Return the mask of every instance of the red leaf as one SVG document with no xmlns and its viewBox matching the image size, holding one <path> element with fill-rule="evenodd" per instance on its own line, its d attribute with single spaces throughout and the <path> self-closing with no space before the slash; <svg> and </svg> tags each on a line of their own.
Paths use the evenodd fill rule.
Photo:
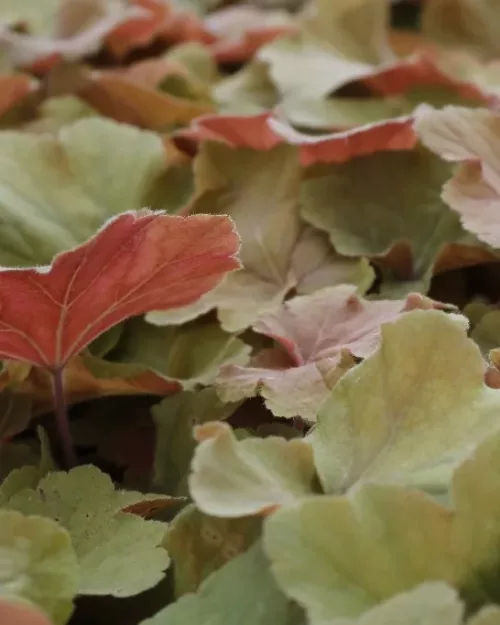
<svg viewBox="0 0 500 625">
<path fill-rule="evenodd" d="M 436 87 L 447 88 L 458 96 L 462 98 L 486 104 L 495 100 L 494 96 L 482 90 L 471 82 L 459 80 L 447 73 L 440 67 L 438 57 L 430 52 L 421 52 L 421 53 L 405 59 L 362 79 L 361 82 L 373 92 L 385 96 L 393 96 L 402 95 L 415 88 Z"/>
<path fill-rule="evenodd" d="M 301 163 L 305 166 L 320 162 L 333 163 L 342 163 L 359 156 L 366 155 L 379 151 L 402 150 L 413 149 L 418 141 L 413 128 L 413 117 L 404 116 L 364 125 L 347 130 L 320 135 L 308 135 L 297 131 L 287 124 L 275 118 L 269 113 L 262 114 L 243 116 L 230 115 L 206 116 L 197 119 L 190 128 L 178 131 L 174 136 L 174 142 L 179 149 L 191 155 L 195 154 L 200 143 L 207 140 L 225 143 L 233 147 L 243 147 L 258 150 L 268 150 L 280 143 L 285 142 L 299 146 Z"/>
<path fill-rule="evenodd" d="M 60 368 L 101 333 L 127 318 L 157 309 L 167 309 L 189 304 L 214 287 L 227 272 L 239 268 L 239 263 L 235 257 L 239 242 L 231 221 L 227 217 L 202 215 L 189 218 L 142 211 L 137 213 L 125 213 L 109 221 L 93 238 L 73 250 L 59 254 L 49 267 L 22 269 L 5 269 L 0 271 L 0 357 L 25 361 L 54 370 Z"/>
</svg>

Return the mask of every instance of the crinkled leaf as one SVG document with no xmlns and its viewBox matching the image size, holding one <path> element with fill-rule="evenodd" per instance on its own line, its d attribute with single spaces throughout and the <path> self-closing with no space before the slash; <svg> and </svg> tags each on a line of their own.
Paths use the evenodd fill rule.
<svg viewBox="0 0 500 625">
<path fill-rule="evenodd" d="M 54 369 L 62 366 L 102 332 L 127 318 L 161 306 L 165 308 L 185 305 L 194 301 L 217 284 L 226 272 L 239 267 L 234 255 L 238 247 L 238 239 L 230 221 L 222 217 L 198 216 L 194 218 L 177 217 L 144 211 L 124 214 L 110 221 L 88 242 L 70 251 L 59 254 L 49 267 L 29 269 L 5 269 L 0 272 L 0 288 L 3 304 L 0 314 L 0 355 Z M 26 306 L 37 310 L 36 318 L 26 315 Z M 10 292 L 17 292 L 16 300 L 6 297 Z"/>
<path fill-rule="evenodd" d="M 36 516 L 25 516 L 19 512 L 2 509 L 0 513 L 0 552 L 1 556 L 0 575 L 0 596 L 4 599 L 15 598 L 27 600 L 40 607 L 58 625 L 66 623 L 72 611 L 72 601 L 77 591 L 78 579 L 78 564 L 68 533 L 54 521 Z"/>
<path fill-rule="evenodd" d="M 247 438 L 238 442 L 229 425 L 219 422 L 214 422 L 199 426 L 195 430 L 195 435 L 199 443 L 193 458 L 189 480 L 189 487 L 192 498 L 200 510 L 218 517 L 237 517 L 266 512 L 281 505 L 288 505 L 314 490 L 315 469 L 311 445 L 302 439 L 287 440 L 276 436 L 261 438 Z"/>
<path fill-rule="evenodd" d="M 11 509 L 54 519 L 69 531 L 80 567 L 78 593 L 86 595 L 111 595 L 117 597 L 125 597 L 135 595 L 157 584 L 162 578 L 169 563 L 169 557 L 161 545 L 167 526 L 160 522 L 144 520 L 138 516 L 120 511 L 144 498 L 142 494 L 116 491 L 110 478 L 93 466 L 81 466 L 67 473 L 59 472 L 51 473 L 41 480 L 35 488 L 29 488 L 14 494 L 6 505 Z"/>
<path fill-rule="evenodd" d="M 199 511 L 194 505 L 190 505 L 177 515 L 169 527 L 165 540 L 165 544 L 171 556 L 174 570 L 176 597 L 189 592 L 195 592 L 203 581 L 213 572 L 245 551 L 260 536 L 261 522 L 258 517 L 245 517 L 233 519 L 227 519 L 212 517 Z"/>
<path fill-rule="evenodd" d="M 412 311 L 393 322 L 382 326 L 380 346 L 376 352 L 340 380 L 319 413 L 316 429 L 310 437 L 320 478 L 327 492 L 340 492 L 367 481 L 403 483 L 433 489 L 446 488 L 454 468 L 480 441 L 500 427 L 500 394 L 483 383 L 485 363 L 477 346 L 466 335 L 467 324 L 464 317 L 451 317 L 440 311 Z"/>
<path fill-rule="evenodd" d="M 187 478 L 192 457 L 196 446 L 196 442 L 193 436 L 193 426 L 202 424 L 208 421 L 223 420 L 227 418 L 235 411 L 239 404 L 223 403 L 218 397 L 213 388 L 208 388 L 198 391 L 187 391 L 175 394 L 166 398 L 152 408 L 151 412 L 156 426 L 156 439 L 154 473 L 153 481 L 156 488 L 160 488 L 162 492 L 173 495 L 188 495 Z"/>
<path fill-rule="evenodd" d="M 217 381 L 219 394 L 224 401 L 231 401 L 259 394 L 264 397 L 267 406 L 275 416 L 290 417 L 298 415 L 312 421 L 338 379 L 355 363 L 354 357 L 366 357 L 377 347 L 381 324 L 415 308 L 431 308 L 435 305 L 432 301 L 414 294 L 403 300 L 389 300 L 371 301 L 360 299 L 354 286 L 342 285 L 317 291 L 310 295 L 293 298 L 271 313 L 264 315 L 252 326 L 253 330 L 276 340 L 281 347 L 257 355 L 247 368 L 231 365 L 223 367 Z"/>
<path fill-rule="evenodd" d="M 197 594 L 189 594 L 140 625 L 209 625 L 213 623 L 220 625 L 232 625 L 236 623 L 243 625 L 289 625 L 298 624 L 293 607 L 277 586 L 269 570 L 267 561 L 258 542 L 246 552 L 210 576 L 202 585 Z"/>
</svg>

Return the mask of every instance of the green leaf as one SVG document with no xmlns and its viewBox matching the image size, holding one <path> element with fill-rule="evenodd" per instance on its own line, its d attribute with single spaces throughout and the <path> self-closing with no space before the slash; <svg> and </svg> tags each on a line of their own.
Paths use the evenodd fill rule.
<svg viewBox="0 0 500 625">
<path fill-rule="evenodd" d="M 170 170 L 166 168 L 165 148 L 159 136 L 108 120 L 95 118 L 82 120 L 60 130 L 57 136 L 35 135 L 19 132 L 3 132 L 0 136 L 0 216 L 2 224 L 0 261 L 2 265 L 19 265 L 48 264 L 56 253 L 73 247 L 89 238 L 109 217 L 128 210 L 138 209 L 151 204 L 149 200 L 153 195 L 159 207 L 168 208 L 174 192 L 169 183 Z"/>
<path fill-rule="evenodd" d="M 466 336 L 467 319 L 455 315 L 451 316 L 439 311 L 411 311 L 394 322 L 382 325 L 382 342 L 376 353 L 344 375 L 333 390 L 318 416 L 317 427 L 310 437 L 316 464 L 324 489 L 331 493 L 341 492 L 367 481 L 409 484 L 433 490 L 446 489 L 453 470 L 475 446 L 500 427 L 500 391 L 488 388 L 484 382 L 484 363 L 477 345 Z"/>
<path fill-rule="evenodd" d="M 302 215 L 307 222 L 328 233 L 337 252 L 346 256 L 366 256 L 371 258 L 385 256 L 397 242 L 409 247 L 410 260 L 393 268 L 394 275 L 389 276 L 393 281 L 407 283 L 406 290 L 427 290 L 434 263 L 439 253 L 446 244 L 460 241 L 466 236 L 456 215 L 446 207 L 440 197 L 442 186 L 449 176 L 449 167 L 425 149 L 417 149 L 412 151 L 382 152 L 356 158 L 342 164 L 316 165 L 310 168 L 307 178 L 302 185 Z"/>
<path fill-rule="evenodd" d="M 0 598 L 27 600 L 38 606 L 58 624 L 66 623 L 72 611 L 72 601 L 77 591 L 78 569 L 77 559 L 67 531 L 51 520 L 33 516 L 26 516 L 16 511 L 0 510 Z"/>
<path fill-rule="evenodd" d="M 496 434 L 479 446 L 454 473 L 451 489 L 451 506 L 443 506 L 422 492 L 394 486 L 367 484 L 348 496 L 319 496 L 301 500 L 292 508 L 282 508 L 265 522 L 264 541 L 277 581 L 286 593 L 301 603 L 307 610 L 312 622 L 347 616 L 357 616 L 382 601 L 427 581 L 441 580 L 459 589 L 469 609 L 475 609 L 496 599 L 497 593 L 500 535 L 500 434 Z"/>
<path fill-rule="evenodd" d="M 314 488 L 315 470 L 311 446 L 302 439 L 287 440 L 276 436 L 261 438 L 250 437 L 240 441 L 236 439 L 230 426 L 219 421 L 196 427 L 196 436 L 200 442 L 193 458 L 189 480 L 190 493 L 197 506 L 204 512 L 220 517 L 236 517 L 266 512 L 280 505 L 290 505 L 295 501 L 313 492 Z"/>
<path fill-rule="evenodd" d="M 193 436 L 193 426 L 209 421 L 226 419 L 235 411 L 240 403 L 223 403 L 218 397 L 213 388 L 207 388 L 199 391 L 189 391 L 177 393 L 166 398 L 152 408 L 151 412 L 156 426 L 154 476 L 153 480 L 155 487 L 168 494 L 178 496 L 188 496 L 188 491 L 187 479 L 190 465 L 196 446 L 196 442 Z"/>
<path fill-rule="evenodd" d="M 78 592 L 85 595 L 111 595 L 117 597 L 125 597 L 137 594 L 157 584 L 162 578 L 169 563 L 168 555 L 160 545 L 167 528 L 164 523 L 146 520 L 120 511 L 125 507 L 143 500 L 145 496 L 137 493 L 116 491 L 110 478 L 95 467 L 83 466 L 74 469 L 68 473 L 62 472 L 50 473 L 40 481 L 36 487 L 24 489 L 14 494 L 5 506 L 27 514 L 34 514 L 51 518 L 57 521 L 68 530 L 78 557 L 80 568 Z"/>
<path fill-rule="evenodd" d="M 40 427 L 37 430 L 40 441 L 40 449 L 38 455 L 29 449 L 18 449 L 22 446 L 18 445 L 14 453 L 20 453 L 19 459 L 25 462 L 19 462 L 17 466 L 10 471 L 1 482 L 0 487 L 0 507 L 6 505 L 13 496 L 19 492 L 28 488 L 36 488 L 41 479 L 49 473 L 57 468 L 53 458 L 48 437 L 44 429 Z M 2 447 L 1 452 L 1 460 L 5 461 L 6 450 Z M 7 454 L 13 451 L 14 444 L 11 444 Z"/>
<path fill-rule="evenodd" d="M 147 368 L 169 379 L 178 381 L 188 390 L 199 384 L 211 385 L 223 364 L 246 364 L 250 357 L 251 348 L 238 338 L 222 330 L 217 322 L 200 325 L 193 324 L 178 326 L 157 327 L 148 323 L 140 317 L 127 322 L 119 343 L 113 354 L 118 365 L 131 365 Z"/>
<path fill-rule="evenodd" d="M 292 625 L 299 624 L 297 612 L 277 587 L 269 570 L 267 561 L 258 542 L 250 549 L 210 576 L 203 584 L 197 594 L 188 594 L 150 619 L 140 625 Z"/>
<path fill-rule="evenodd" d="M 180 596 L 188 592 L 195 592 L 200 585 L 211 573 L 242 553 L 260 536 L 261 526 L 261 520 L 257 517 L 244 517 L 233 519 L 223 519 L 207 515 L 200 511 L 193 505 L 189 505 L 176 517 L 169 527 L 165 540 L 165 544 L 172 558 L 174 572 L 176 596 Z"/>
</svg>

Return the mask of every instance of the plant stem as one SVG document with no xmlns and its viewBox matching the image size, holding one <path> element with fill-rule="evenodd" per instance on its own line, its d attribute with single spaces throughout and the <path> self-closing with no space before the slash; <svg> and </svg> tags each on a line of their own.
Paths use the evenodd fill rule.
<svg viewBox="0 0 500 625">
<path fill-rule="evenodd" d="M 64 387 L 64 370 L 62 367 L 53 371 L 53 394 L 56 420 L 63 460 L 66 470 L 73 467 L 78 463 L 75 455 L 67 410 Z"/>
</svg>

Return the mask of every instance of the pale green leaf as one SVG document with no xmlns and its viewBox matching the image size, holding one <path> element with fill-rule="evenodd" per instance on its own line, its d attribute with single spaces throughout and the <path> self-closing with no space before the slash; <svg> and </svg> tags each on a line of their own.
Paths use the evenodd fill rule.
<svg viewBox="0 0 500 625">
<path fill-rule="evenodd" d="M 11 497 L 6 507 L 28 514 L 34 514 L 51 518 L 57 521 L 68 530 L 78 557 L 80 568 L 78 593 L 89 595 L 112 595 L 118 597 L 125 597 L 137 594 L 153 586 L 161 580 L 169 562 L 168 554 L 160 545 L 167 527 L 164 523 L 144 520 L 137 516 L 121 512 L 122 508 L 145 499 L 143 494 L 116 491 L 110 478 L 93 466 L 81 466 L 67 473 L 61 472 L 51 473 L 41 480 L 35 488 L 28 488 L 18 492 Z"/>
<path fill-rule="evenodd" d="M 498 432 L 479 446 L 455 471 L 451 488 L 451 506 L 442 505 L 422 492 L 394 486 L 367 484 L 348 496 L 317 496 L 299 501 L 294 507 L 282 508 L 266 521 L 264 534 L 266 550 L 271 560 L 273 571 L 281 587 L 292 597 L 306 607 L 311 620 L 320 622 L 339 617 L 357 616 L 382 601 L 427 581 L 442 580 L 459 589 L 469 608 L 484 605 L 496 598 L 500 537 L 500 436 Z"/>
<path fill-rule="evenodd" d="M 294 608 L 277 587 L 269 570 L 267 562 L 258 543 L 244 554 L 230 562 L 207 579 L 196 594 L 188 594 L 150 619 L 140 625 L 298 625 L 297 613 Z"/>
<path fill-rule="evenodd" d="M 440 311 L 411 311 L 392 323 L 382 325 L 382 340 L 379 349 L 361 364 L 345 374 L 333 390 L 318 417 L 317 427 L 310 438 L 320 478 L 327 492 L 340 492 L 367 481 L 389 482 L 416 485 L 433 490 L 446 488 L 454 468 L 483 439 L 500 428 L 500 391 L 489 388 L 484 383 L 484 361 L 478 348 L 466 335 L 467 322 L 464 317 L 450 316 Z"/>
<path fill-rule="evenodd" d="M 72 601 L 77 591 L 78 581 L 78 563 L 68 532 L 53 521 L 35 516 L 25 516 L 21 513 L 2 509 L 0 513 L 0 597 L 27 600 L 38 606 L 52 618 L 57 625 L 66 623 L 72 611 Z"/>
<path fill-rule="evenodd" d="M 261 439 L 252 437 L 237 441 L 230 426 L 221 422 L 213 422 L 196 428 L 195 432 L 199 443 L 192 462 L 189 483 L 190 493 L 197 506 L 204 512 L 220 517 L 236 517 L 264 512 L 281 505 L 290 505 L 297 499 L 313 492 L 315 473 L 311 447 L 306 441 L 299 439 L 288 440 L 274 436 Z"/>
<path fill-rule="evenodd" d="M 19 132 L 3 132 L 0 136 L 0 214 L 2 225 L 0 261 L 4 265 L 28 265 L 49 263 L 55 254 L 81 243 L 94 234 L 109 217 L 128 210 L 135 210 L 149 204 L 148 198 L 153 195 L 161 207 L 167 208 L 174 191 L 170 187 L 164 146 L 159 136 L 128 126 L 97 118 L 79 121 L 60 130 L 57 136 L 28 134 Z"/>
</svg>

